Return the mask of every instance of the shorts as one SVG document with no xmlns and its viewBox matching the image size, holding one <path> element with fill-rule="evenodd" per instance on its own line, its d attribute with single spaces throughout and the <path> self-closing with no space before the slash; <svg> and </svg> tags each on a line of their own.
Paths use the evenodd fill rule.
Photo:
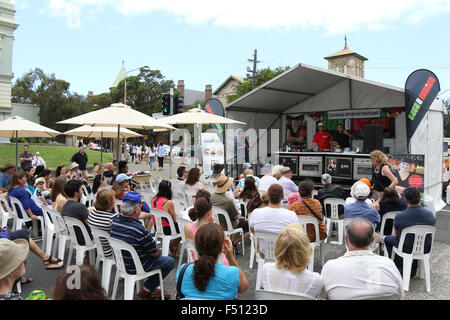
<svg viewBox="0 0 450 320">
<path fill-rule="evenodd" d="M 29 230 L 21 229 L 23 230 L 18 230 L 10 232 L 9 233 L 9 239 L 12 241 L 18 239 L 24 239 L 28 241 L 29 243 L 30 235 Z"/>
</svg>

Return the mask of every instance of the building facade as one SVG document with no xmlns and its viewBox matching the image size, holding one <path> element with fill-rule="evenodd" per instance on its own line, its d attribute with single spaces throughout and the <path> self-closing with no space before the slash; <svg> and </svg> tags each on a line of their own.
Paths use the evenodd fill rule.
<svg viewBox="0 0 450 320">
<path fill-rule="evenodd" d="M 345 37 L 345 45 L 343 49 L 324 58 L 324 59 L 328 60 L 328 69 L 339 72 L 364 78 L 364 62 L 368 60 L 368 59 L 356 53 L 349 49 L 347 44 L 347 40 Z"/>
</svg>

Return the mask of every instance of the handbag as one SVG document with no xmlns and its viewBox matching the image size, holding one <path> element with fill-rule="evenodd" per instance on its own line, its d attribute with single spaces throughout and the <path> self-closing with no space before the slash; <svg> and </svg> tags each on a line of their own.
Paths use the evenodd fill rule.
<svg viewBox="0 0 450 320">
<path fill-rule="evenodd" d="M 319 238 L 320 240 L 324 240 L 327 236 L 327 230 L 324 224 L 323 223 L 323 216 L 322 219 L 308 206 L 304 200 L 302 200 L 302 202 L 307 208 L 319 221 L 318 225 L 319 227 Z"/>
<path fill-rule="evenodd" d="M 186 263 L 181 270 L 177 281 L 176 288 L 177 291 L 176 296 L 176 300 L 179 300 L 185 298 L 184 294 L 181 291 L 181 286 L 183 278 L 185 271 L 187 268 L 191 263 Z"/>
</svg>

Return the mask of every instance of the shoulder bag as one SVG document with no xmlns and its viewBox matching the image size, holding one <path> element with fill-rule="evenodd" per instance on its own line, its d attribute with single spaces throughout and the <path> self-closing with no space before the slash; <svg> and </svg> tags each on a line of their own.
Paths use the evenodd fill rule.
<svg viewBox="0 0 450 320">
<path fill-rule="evenodd" d="M 184 294 L 181 291 L 181 286 L 183 279 L 184 274 L 188 266 L 192 264 L 190 263 L 186 263 L 181 270 L 177 281 L 176 287 L 177 291 L 176 296 L 176 300 L 179 300 L 185 298 Z"/>
</svg>

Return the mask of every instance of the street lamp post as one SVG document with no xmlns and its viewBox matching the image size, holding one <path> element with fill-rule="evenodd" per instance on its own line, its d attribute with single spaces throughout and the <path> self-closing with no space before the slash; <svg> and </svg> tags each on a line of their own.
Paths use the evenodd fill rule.
<svg viewBox="0 0 450 320">
<path fill-rule="evenodd" d="M 127 74 L 137 70 L 144 71 L 148 71 L 151 69 L 147 66 L 143 66 L 143 67 L 138 68 L 128 71 L 125 73 L 124 86 L 124 104 L 126 104 L 127 90 L 126 79 L 127 81 Z"/>
</svg>

